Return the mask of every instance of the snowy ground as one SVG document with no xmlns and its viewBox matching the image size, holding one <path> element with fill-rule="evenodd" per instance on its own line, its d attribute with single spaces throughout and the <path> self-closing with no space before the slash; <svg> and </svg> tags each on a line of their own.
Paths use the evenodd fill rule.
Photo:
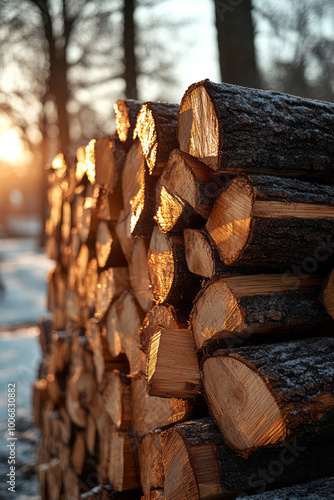
<svg viewBox="0 0 334 500">
<path fill-rule="evenodd" d="M 16 395 L 17 427 L 17 491 L 15 495 L 16 500 L 39 499 L 38 486 L 34 472 L 34 467 L 39 436 L 37 431 L 31 427 L 31 382 L 36 379 L 36 375 L 41 356 L 38 340 L 38 329 L 35 325 L 39 317 L 47 315 L 46 306 L 46 278 L 48 271 L 54 267 L 54 263 L 48 259 L 38 247 L 38 241 L 32 238 L 24 239 L 14 239 L 0 240 L 0 278 L 5 290 L 0 289 L 0 471 L 2 479 L 0 486 L 0 500 L 10 498 L 11 493 L 6 490 L 6 475 L 8 471 L 6 439 L 7 435 L 7 387 L 9 382 L 15 382 L 17 391 Z"/>
</svg>

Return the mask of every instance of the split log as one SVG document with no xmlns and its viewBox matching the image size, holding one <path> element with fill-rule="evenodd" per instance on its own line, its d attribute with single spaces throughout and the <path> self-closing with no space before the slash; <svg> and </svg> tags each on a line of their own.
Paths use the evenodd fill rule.
<svg viewBox="0 0 334 500">
<path fill-rule="evenodd" d="M 129 275 L 127 267 L 113 267 L 115 268 L 110 268 L 102 272 L 99 276 L 95 298 L 96 299 L 95 308 L 95 317 L 100 320 L 104 317 L 113 299 L 121 294 L 122 292 L 130 287 Z"/>
<path fill-rule="evenodd" d="M 113 370 L 113 371 L 106 373 L 100 389 L 101 392 L 105 410 L 108 414 L 112 423 L 117 430 L 124 431 L 129 430 L 132 424 L 131 390 L 127 381 L 125 374 L 117 370 Z"/>
<path fill-rule="evenodd" d="M 122 143 L 124 143 L 127 149 L 132 145 L 133 141 L 133 134 L 137 119 L 138 114 L 143 104 L 143 102 L 130 99 L 123 100 L 119 100 L 114 104 L 114 108 L 116 116 L 116 130 L 119 138 Z"/>
<path fill-rule="evenodd" d="M 100 221 L 97 228 L 95 247 L 96 255 L 99 268 L 110 267 L 119 267 L 126 266 L 127 263 L 121 248 L 113 227 L 105 221 Z"/>
<path fill-rule="evenodd" d="M 74 470 L 74 469 L 70 466 L 64 470 L 63 475 L 63 489 L 64 497 L 70 499 L 76 499 L 80 498 L 80 494 L 79 483 L 78 477 Z"/>
<path fill-rule="evenodd" d="M 150 236 L 153 228 L 154 202 L 154 193 L 157 180 L 156 176 L 150 176 L 140 142 L 136 141 L 130 149 L 127 155 L 122 175 L 122 189 L 125 215 L 128 216 L 131 212 L 130 227 L 130 233 L 134 235 L 145 236 Z"/>
<path fill-rule="evenodd" d="M 85 162 L 86 154 L 86 146 L 80 146 L 76 151 L 76 157 L 77 161 L 75 175 L 76 181 L 79 183 L 83 183 L 85 182 L 86 172 L 86 166 Z"/>
<path fill-rule="evenodd" d="M 146 393 L 145 377 L 139 377 L 131 379 L 132 399 L 133 414 L 134 432 L 140 437 L 158 429 L 162 429 L 171 425 L 188 419 L 192 412 L 192 403 L 181 399 L 169 399 L 153 397 L 149 397 Z"/>
<path fill-rule="evenodd" d="M 199 289 L 200 281 L 199 277 L 193 274 L 189 271 L 186 263 L 185 256 L 183 237 L 176 235 L 168 235 L 163 233 L 156 227 L 153 231 L 150 243 L 148 261 L 148 268 L 150 281 L 155 301 L 158 303 L 168 302 L 169 303 L 176 303 L 182 300 L 191 300 Z"/>
<path fill-rule="evenodd" d="M 140 478 L 142 489 L 145 494 L 152 490 L 163 488 L 164 484 L 164 473 L 162 460 L 161 431 L 157 431 L 148 434 L 141 440 L 138 446 L 138 455 Z"/>
<path fill-rule="evenodd" d="M 47 382 L 44 378 L 33 382 L 33 411 L 34 423 L 35 427 L 41 429 L 42 423 L 42 412 L 44 407 L 47 400 Z"/>
<path fill-rule="evenodd" d="M 195 158 L 180 150 L 175 149 L 170 154 L 166 168 L 162 171 L 161 180 L 165 189 L 188 204 L 205 219 L 208 218 L 213 207 L 213 203 L 217 196 L 221 188 L 225 186 L 232 176 L 215 175 L 206 164 L 199 161 Z"/>
<path fill-rule="evenodd" d="M 294 179 L 282 179 L 275 177 L 242 174 L 233 179 L 219 194 L 206 226 L 207 231 L 217 247 L 222 261 L 228 265 L 268 266 L 279 267 L 301 263 L 307 272 L 316 272 L 323 262 L 328 266 L 333 250 L 330 236 L 334 227 L 334 202 L 333 189 L 329 186 L 320 185 Z"/>
<path fill-rule="evenodd" d="M 167 329 L 182 329 L 187 328 L 187 318 L 185 313 L 172 305 L 168 304 L 160 305 L 162 304 L 155 304 L 152 308 L 146 315 L 142 323 L 140 331 L 140 339 L 141 349 L 146 353 L 148 353 L 150 340 L 159 325 Z"/>
<path fill-rule="evenodd" d="M 82 472 L 84 465 L 85 460 L 86 448 L 84 433 L 82 431 L 78 430 L 75 435 L 74 442 L 71 451 L 71 462 L 74 469 L 77 475 L 80 476 Z"/>
<path fill-rule="evenodd" d="M 333 173 L 334 145 L 331 132 L 334 118 L 334 105 L 331 103 L 307 99 L 276 92 L 250 89 L 228 84 L 218 84 L 205 80 L 190 86 L 183 97 L 180 106 L 177 135 L 182 150 L 198 158 L 216 171 L 246 171 L 278 174 L 283 175 L 327 175 Z"/>
<path fill-rule="evenodd" d="M 226 444 L 218 428 L 210 418 L 195 420 L 176 425 L 163 433 L 162 444 L 162 454 L 165 473 L 165 491 L 166 499 L 188 500 L 193 499 L 234 498 L 238 492 L 262 491 L 267 488 L 271 489 L 312 479 L 317 479 L 331 473 L 332 459 L 328 460 L 329 444 L 323 441 L 310 446 L 304 446 L 304 442 L 286 442 L 281 446 L 262 453 L 257 453 L 247 458 L 240 456 Z"/>
<path fill-rule="evenodd" d="M 131 234 L 130 228 L 131 220 L 131 212 L 126 215 L 124 210 L 122 210 L 119 215 L 117 223 L 115 227 L 115 231 L 121 246 L 123 252 L 128 262 L 130 261 L 131 255 L 131 250 L 135 240 L 134 239 Z"/>
<path fill-rule="evenodd" d="M 97 205 L 97 218 L 100 220 L 109 221 L 113 223 L 117 222 L 120 212 L 123 207 L 123 200 L 121 191 L 117 189 L 112 194 L 104 190 L 101 190 L 100 193 Z"/>
<path fill-rule="evenodd" d="M 331 317 L 333 320 L 334 318 L 334 271 L 331 271 L 330 275 L 328 277 L 325 282 L 321 293 L 321 297 L 320 298 L 327 312 Z"/>
<path fill-rule="evenodd" d="M 143 311 L 146 312 L 152 307 L 153 301 L 153 294 L 150 285 L 148 270 L 148 251 L 149 243 L 147 239 L 143 238 L 136 238 L 133 244 L 129 264 L 129 272 L 131 284 L 136 298 Z"/>
<path fill-rule="evenodd" d="M 148 395 L 169 398 L 173 397 L 180 398 L 195 398 L 199 392 L 201 385 L 200 375 L 193 337 L 192 333 L 188 330 L 170 330 L 158 327 L 150 341 L 146 372 L 146 387 Z"/>
<path fill-rule="evenodd" d="M 214 341 L 225 339 L 226 344 L 259 340 L 270 336 L 291 335 L 300 332 L 307 334 L 306 329 L 310 329 L 315 326 L 324 327 L 331 322 L 318 298 L 322 283 L 322 278 L 318 276 L 310 276 L 302 281 L 298 276 L 292 275 L 288 277 L 280 274 L 219 277 L 212 278 L 197 296 L 190 317 L 190 322 L 198 350 Z"/>
<path fill-rule="evenodd" d="M 99 188 L 90 184 L 86 186 L 84 202 L 82 207 L 79 211 L 77 228 L 78 228 L 80 235 L 81 242 L 92 246 L 95 242 L 95 238 L 98 220 L 97 217 L 97 205 L 99 193 Z"/>
<path fill-rule="evenodd" d="M 194 229 L 185 229 L 183 233 L 184 235 L 185 255 L 188 267 L 192 273 L 209 278 L 217 274 L 223 274 L 221 273 L 230 274 L 231 272 L 231 268 L 225 265 L 220 259 L 218 252 L 213 245 L 211 245 L 210 241 L 205 231 Z"/>
<path fill-rule="evenodd" d="M 112 430 L 110 433 L 110 442 L 109 446 L 110 452 L 108 470 L 108 480 L 116 491 L 132 490 L 140 488 L 140 485 L 137 473 L 136 461 L 134 451 L 134 441 L 129 435 Z"/>
<path fill-rule="evenodd" d="M 97 287 L 98 279 L 98 266 L 96 258 L 92 258 L 88 263 L 86 269 L 86 273 L 84 279 L 84 293 L 86 304 L 89 310 L 90 315 L 93 316 L 95 312 L 95 295 Z"/>
<path fill-rule="evenodd" d="M 303 484 L 296 484 L 296 485 L 269 492 L 262 493 L 250 496 L 251 500 L 283 500 L 290 499 L 299 500 L 330 499 L 334 488 L 334 476 L 325 478 Z"/>
<path fill-rule="evenodd" d="M 199 214 L 187 203 L 178 196 L 173 194 L 166 188 L 162 179 L 160 179 L 156 187 L 155 214 L 154 218 L 156 221 L 159 228 L 163 233 L 172 232 L 178 233 L 183 231 L 186 227 L 199 228 L 203 227 L 205 223 L 205 219 Z"/>
<path fill-rule="evenodd" d="M 85 441 L 87 450 L 89 454 L 94 455 L 95 455 L 96 435 L 97 430 L 96 425 L 95 419 L 91 413 L 88 413 L 87 417 L 87 421 L 85 431 Z"/>
<path fill-rule="evenodd" d="M 146 102 L 142 106 L 137 118 L 136 126 L 134 132 L 134 138 L 138 137 L 141 144 L 144 156 L 147 162 L 150 174 L 156 174 L 164 167 L 172 150 L 178 147 L 176 132 L 177 120 L 179 105 L 175 104 L 156 102 Z"/>
<path fill-rule="evenodd" d="M 204 358 L 202 367 L 203 373 L 203 381 L 210 411 L 221 429 L 228 444 L 239 453 L 246 456 L 262 447 L 269 447 L 290 440 L 315 441 L 322 438 L 328 439 L 334 435 L 334 389 L 331 375 L 334 358 L 334 340 L 330 338 L 314 338 L 299 341 L 254 347 L 239 347 L 237 352 L 218 351 L 211 357 Z"/>
<path fill-rule="evenodd" d="M 160 490 L 154 490 L 147 492 L 143 497 L 142 495 L 141 500 L 165 500 L 166 498 L 164 494 L 164 491 L 159 489 Z"/>
<path fill-rule="evenodd" d="M 111 137 L 103 137 L 91 140 L 89 144 L 86 148 L 86 156 L 85 160 L 87 168 L 88 177 L 91 182 L 111 193 L 115 191 L 117 185 L 120 178 L 121 170 L 124 164 L 126 154 L 126 150 L 124 146 L 118 138 L 116 134 Z"/>
<path fill-rule="evenodd" d="M 87 245 L 82 244 L 77 258 L 76 260 L 75 271 L 74 283 L 69 282 L 68 285 L 72 290 L 75 289 L 82 298 L 85 294 L 85 289 L 84 284 L 86 273 L 87 267 L 89 260 L 92 255 Z"/>
</svg>

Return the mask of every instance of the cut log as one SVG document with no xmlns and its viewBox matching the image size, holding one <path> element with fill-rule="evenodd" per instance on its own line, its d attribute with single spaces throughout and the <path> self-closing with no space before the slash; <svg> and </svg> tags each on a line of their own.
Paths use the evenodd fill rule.
<svg viewBox="0 0 334 500">
<path fill-rule="evenodd" d="M 94 455 L 95 455 L 96 436 L 96 432 L 97 432 L 95 420 L 92 414 L 88 413 L 86 426 L 85 433 L 85 441 L 87 450 L 89 454 Z"/>
<path fill-rule="evenodd" d="M 167 191 L 187 203 L 203 217 L 207 219 L 213 207 L 213 203 L 217 196 L 220 189 L 224 187 L 230 179 L 230 176 L 225 176 L 215 175 L 209 167 L 195 158 L 180 150 L 176 149 L 171 152 L 166 168 L 162 171 L 161 181 Z"/>
<path fill-rule="evenodd" d="M 149 173 L 140 143 L 137 141 L 130 149 L 126 159 L 122 175 L 122 188 L 125 216 L 131 214 L 130 225 L 130 233 L 134 235 L 145 236 L 150 236 L 153 228 L 154 202 L 154 192 L 157 180 L 157 177 L 149 176 Z"/>
<path fill-rule="evenodd" d="M 64 497 L 70 499 L 76 499 L 80 498 L 79 481 L 77 475 L 71 466 L 69 466 L 63 473 L 63 487 Z"/>
<path fill-rule="evenodd" d="M 131 221 L 131 212 L 127 216 L 123 209 L 119 215 L 117 223 L 115 227 L 115 231 L 121 246 L 124 254 L 129 263 L 131 256 L 131 250 L 135 240 L 131 235 L 130 227 Z"/>
<path fill-rule="evenodd" d="M 315 338 L 270 345 L 261 345 L 255 349 L 251 347 L 239 347 L 237 353 L 226 351 L 217 351 L 214 356 L 203 358 L 203 381 L 210 411 L 221 429 L 228 444 L 239 453 L 246 456 L 260 448 L 276 445 L 287 440 L 303 440 L 312 442 L 322 438 L 328 438 L 334 435 L 334 392 L 332 372 L 334 357 L 334 340 L 330 338 Z"/>
<path fill-rule="evenodd" d="M 95 317 L 101 320 L 105 315 L 113 299 L 121 294 L 125 290 L 129 289 L 130 285 L 128 269 L 127 267 L 113 267 L 115 268 L 110 268 L 102 272 L 99 276 L 95 298 L 96 298 L 95 309 Z"/>
<path fill-rule="evenodd" d="M 331 271 L 330 275 L 329 275 L 324 284 L 323 289 L 321 293 L 321 297 L 320 298 L 327 312 L 331 317 L 333 320 L 334 318 L 334 271 Z"/>
<path fill-rule="evenodd" d="M 78 206 L 78 214 L 77 216 L 78 220 L 77 227 L 79 231 L 81 242 L 90 245 L 94 245 L 98 219 L 97 218 L 97 205 L 99 194 L 99 188 L 90 184 L 86 186 L 84 202 L 82 208 Z"/>
<path fill-rule="evenodd" d="M 116 491 L 120 491 L 136 489 L 140 487 L 140 485 L 137 473 L 136 461 L 134 451 L 134 441 L 127 434 L 118 432 L 113 429 L 110 433 L 110 442 L 109 446 L 110 452 L 108 470 L 108 480 Z"/>
<path fill-rule="evenodd" d="M 185 229 L 183 233 L 184 235 L 184 240 L 186 261 L 189 269 L 192 273 L 209 278 L 217 274 L 223 274 L 221 273 L 230 274 L 231 272 L 231 268 L 225 265 L 220 259 L 218 252 L 213 245 L 211 245 L 210 241 L 205 231 L 194 229 Z"/>
<path fill-rule="evenodd" d="M 155 301 L 158 303 L 168 302 L 169 303 L 176 303 L 182 300 L 191 300 L 199 289 L 200 283 L 200 278 L 189 271 L 186 263 L 185 256 L 183 237 L 176 235 L 168 235 L 163 233 L 156 227 L 153 231 L 150 243 L 148 261 L 148 268 L 150 281 Z"/>
<path fill-rule="evenodd" d="M 150 341 L 146 372 L 146 383 L 147 393 L 151 396 L 155 396 L 169 398 L 173 397 L 180 398 L 195 398 L 199 392 L 201 385 L 200 375 L 193 337 L 192 333 L 188 329 L 180 330 L 170 330 L 158 327 Z"/>
<path fill-rule="evenodd" d="M 88 263 L 86 269 L 86 273 L 84 279 L 84 294 L 87 306 L 89 309 L 90 313 L 93 317 L 95 310 L 95 295 L 97 287 L 98 279 L 98 266 L 96 258 L 92 258 Z"/>
<path fill-rule="evenodd" d="M 206 226 L 207 231 L 217 247 L 222 261 L 228 265 L 269 266 L 278 267 L 302 264 L 305 271 L 315 273 L 323 262 L 328 267 L 333 252 L 331 239 L 327 236 L 333 232 L 334 224 L 334 202 L 333 189 L 329 186 L 324 186 L 293 179 L 282 179 L 275 177 L 242 174 L 234 179 L 220 192 Z"/>
<path fill-rule="evenodd" d="M 312 479 L 316 479 L 330 473 L 333 459 L 328 457 L 329 444 L 324 442 L 316 443 L 312 446 L 304 446 L 303 442 L 286 442 L 281 446 L 261 453 L 257 453 L 247 458 L 241 457 L 226 444 L 218 428 L 210 418 L 204 418 L 179 424 L 164 432 L 162 440 L 162 454 L 165 473 L 165 493 L 167 499 L 179 498 L 177 500 L 202 499 L 223 498 L 230 498 L 238 492 L 262 491 L 267 488 L 271 489 Z"/>
<path fill-rule="evenodd" d="M 164 494 L 164 491 L 159 489 L 160 490 L 154 490 L 147 492 L 143 497 L 142 495 L 141 500 L 165 500 L 166 498 Z"/>
<path fill-rule="evenodd" d="M 113 226 L 105 221 L 100 221 L 97 228 L 95 247 L 98 265 L 100 268 L 109 267 L 119 267 L 126 266 L 127 263 L 120 245 L 114 230 Z"/>
<path fill-rule="evenodd" d="M 122 143 L 128 148 L 132 145 L 133 141 L 133 133 L 136 123 L 137 117 L 143 103 L 143 102 L 130 99 L 126 99 L 124 100 L 119 100 L 115 103 L 114 108 L 116 116 L 116 130 L 119 138 Z"/>
<path fill-rule="evenodd" d="M 187 328 L 187 315 L 181 310 L 179 310 L 172 305 L 168 304 L 161 305 L 157 303 L 146 315 L 142 323 L 140 331 L 140 339 L 141 349 L 146 353 L 148 353 L 150 340 L 154 334 L 157 327 L 161 326 L 167 329 L 180 329 Z"/>
<path fill-rule="evenodd" d="M 47 389 L 47 382 L 44 378 L 33 382 L 33 411 L 34 423 L 35 427 L 41 429 L 42 423 L 42 412 L 46 402 L 48 394 Z"/>
<path fill-rule="evenodd" d="M 148 253 L 149 241 L 144 238 L 136 238 L 133 244 L 129 264 L 129 272 L 131 284 L 136 298 L 144 312 L 146 312 L 152 307 L 153 301 L 153 294 L 150 285 L 148 270 Z"/>
<path fill-rule="evenodd" d="M 156 187 L 155 214 L 154 219 L 155 219 L 160 230 L 165 233 L 170 232 L 182 232 L 186 227 L 199 228 L 204 227 L 205 219 L 199 214 L 187 203 L 178 196 L 173 194 L 166 188 L 162 179 L 160 179 Z"/>
<path fill-rule="evenodd" d="M 301 281 L 299 276 L 292 275 L 288 277 L 280 274 L 260 275 L 217 277 L 212 278 L 197 296 L 190 318 L 191 325 L 198 350 L 214 341 L 224 339 L 227 344 L 240 343 L 266 337 L 297 333 L 302 331 L 306 334 L 306 328 L 325 326 L 331 321 L 319 300 L 319 295 L 323 279 L 318 276 L 310 276 Z"/>
<path fill-rule="evenodd" d="M 77 431 L 75 435 L 74 443 L 73 444 L 71 454 L 71 462 L 74 469 L 77 475 L 80 476 L 82 472 L 85 460 L 86 449 L 85 438 L 83 431 Z"/>
<path fill-rule="evenodd" d="M 97 218 L 100 220 L 109 221 L 113 223 L 117 222 L 119 215 L 123 207 L 123 203 L 122 194 L 118 188 L 117 188 L 115 192 L 111 194 L 101 189 L 97 205 Z"/>
<path fill-rule="evenodd" d="M 145 102 L 138 115 L 133 137 L 134 139 L 138 137 L 140 141 L 145 159 L 146 159 L 150 173 L 156 173 L 164 167 L 172 150 L 178 147 L 176 132 L 177 120 L 179 105 L 175 104 L 156 102 Z"/>
<path fill-rule="evenodd" d="M 147 493 L 151 490 L 163 488 L 164 482 L 164 473 L 162 459 L 161 434 L 160 430 L 148 434 L 141 440 L 138 446 L 138 456 L 140 475 L 140 480 L 143 492 Z"/>
<path fill-rule="evenodd" d="M 146 386 L 144 376 L 137 378 L 133 378 L 131 382 L 134 431 L 140 438 L 153 431 L 167 427 L 177 422 L 180 422 L 188 419 L 192 412 L 192 403 L 181 399 L 170 399 L 151 397 L 146 394 Z"/>
<path fill-rule="evenodd" d="M 124 374 L 116 369 L 107 373 L 100 388 L 102 395 L 105 410 L 108 414 L 112 423 L 117 430 L 126 431 L 131 427 L 132 421 L 131 390 Z"/>
<path fill-rule="evenodd" d="M 334 107 L 332 103 L 306 99 L 282 93 L 250 89 L 228 84 L 218 84 L 205 80 L 190 86 L 183 97 L 180 106 L 177 135 L 182 150 L 198 158 L 216 171 L 246 171 L 278 174 L 283 175 L 324 175 L 333 174 L 334 145 L 331 131 L 334 119 Z"/>
<path fill-rule="evenodd" d="M 98 138 L 90 142 L 89 144 L 93 143 L 91 149 L 91 154 L 86 156 L 86 164 L 90 164 L 87 169 L 89 174 L 91 166 L 92 173 L 89 180 L 109 192 L 114 192 L 120 178 L 121 170 L 124 164 L 126 154 L 126 150 L 124 146 L 115 133 L 111 138 L 107 137 Z"/>
</svg>

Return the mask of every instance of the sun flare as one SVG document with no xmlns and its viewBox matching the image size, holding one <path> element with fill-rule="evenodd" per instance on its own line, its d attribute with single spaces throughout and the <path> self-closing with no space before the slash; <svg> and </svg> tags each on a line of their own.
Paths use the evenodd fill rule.
<svg viewBox="0 0 334 500">
<path fill-rule="evenodd" d="M 6 131 L 0 135 L 0 161 L 2 160 L 8 163 L 14 163 L 22 161 L 24 151 L 23 150 L 23 146 L 19 136 L 15 130 L 11 129 Z"/>
</svg>

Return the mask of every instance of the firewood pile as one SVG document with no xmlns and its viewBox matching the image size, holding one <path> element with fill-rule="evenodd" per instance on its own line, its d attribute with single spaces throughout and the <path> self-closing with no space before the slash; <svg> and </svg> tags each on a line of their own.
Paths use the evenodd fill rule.
<svg viewBox="0 0 334 500">
<path fill-rule="evenodd" d="M 56 156 L 49 171 L 49 216 L 46 226 L 48 256 L 57 262 L 48 279 L 48 305 L 53 321 L 41 323 L 41 344 L 44 357 L 33 390 L 34 419 L 41 432 L 39 467 L 42 499 L 102 499 L 117 498 L 182 500 L 234 498 L 241 494 L 255 494 L 254 499 L 333 498 L 334 392 L 334 274 L 330 274 L 334 260 L 334 105 L 273 92 L 253 90 L 206 80 L 190 86 L 179 104 L 122 100 L 115 104 L 117 129 L 113 136 L 93 139 L 73 157 Z"/>
</svg>

